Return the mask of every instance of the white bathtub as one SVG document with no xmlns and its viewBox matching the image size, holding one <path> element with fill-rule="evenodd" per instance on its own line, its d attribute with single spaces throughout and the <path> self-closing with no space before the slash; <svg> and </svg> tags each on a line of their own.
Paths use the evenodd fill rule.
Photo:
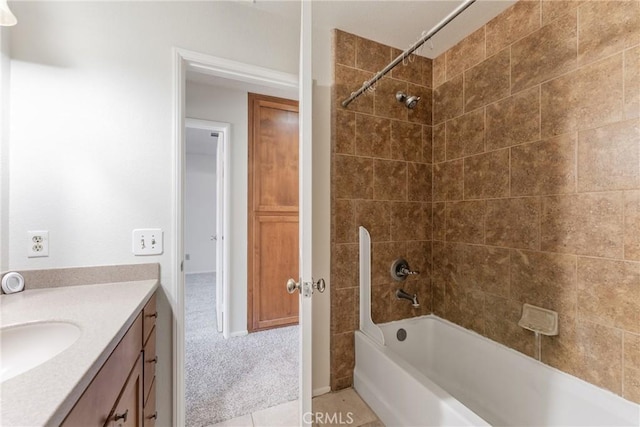
<svg viewBox="0 0 640 427">
<path fill-rule="evenodd" d="M 354 387 L 387 426 L 469 426 L 492 425 L 525 426 L 640 426 L 640 406 L 602 389 L 536 361 L 504 346 L 435 316 L 431 315 L 418 318 L 380 325 L 386 346 L 380 345 L 359 330 L 355 332 L 356 358 Z M 407 330 L 407 339 L 401 343 L 395 336 L 399 328 Z"/>
</svg>

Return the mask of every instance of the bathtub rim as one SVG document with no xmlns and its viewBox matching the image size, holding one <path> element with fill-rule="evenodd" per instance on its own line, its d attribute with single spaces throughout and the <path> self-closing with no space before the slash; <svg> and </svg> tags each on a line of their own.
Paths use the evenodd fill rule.
<svg viewBox="0 0 640 427">
<path fill-rule="evenodd" d="M 624 412 L 628 410 L 630 414 L 634 408 L 638 412 L 632 416 L 640 421 L 640 405 L 610 390 L 600 387 L 574 375 L 554 367 L 487 337 L 475 331 L 468 329 L 432 313 L 425 315 L 383 323 L 377 325 L 384 334 L 389 329 L 402 325 L 418 323 L 422 321 L 434 321 L 464 333 L 471 339 L 479 339 L 502 351 L 508 350 L 512 356 L 516 356 L 525 362 L 540 368 L 549 370 L 554 374 L 568 377 L 572 380 L 576 381 L 590 393 L 602 393 L 605 397 L 618 405 L 626 407 Z M 437 388 L 484 421 L 481 417 L 466 406 L 434 381 L 424 374 L 394 351 L 386 344 L 382 347 L 360 330 L 356 330 L 364 337 L 368 339 L 371 344 L 381 350 L 383 357 L 397 364 L 403 369 L 408 368 L 412 375 L 416 374 L 426 379 Z M 358 356 L 356 352 L 356 369 Z"/>
<path fill-rule="evenodd" d="M 381 357 L 387 362 L 396 365 L 414 380 L 434 394 L 441 404 L 457 414 L 471 425 L 476 426 L 490 426 L 489 423 L 462 403 L 423 373 L 401 357 L 400 355 L 392 350 L 386 345 L 382 346 L 361 330 L 355 330 L 355 340 L 361 340 L 367 345 L 372 346 L 378 350 Z M 356 359 L 354 371 L 354 388 L 358 391 L 356 384 L 361 383 L 366 389 L 373 390 L 373 384 L 369 377 L 364 375 L 358 365 L 358 353 L 356 349 Z M 377 398 L 375 392 L 372 396 L 375 401 L 387 411 L 391 412 L 396 419 L 403 419 L 402 415 L 393 410 L 387 403 Z M 432 315 L 426 315 L 410 319 L 406 319 L 385 323 L 384 325 L 400 323 L 404 323 L 408 320 L 426 318 Z"/>
</svg>

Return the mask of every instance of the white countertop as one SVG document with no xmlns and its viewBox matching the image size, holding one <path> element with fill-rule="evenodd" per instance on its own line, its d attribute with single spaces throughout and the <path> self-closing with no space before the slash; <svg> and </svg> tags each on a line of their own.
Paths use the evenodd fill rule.
<svg viewBox="0 0 640 427">
<path fill-rule="evenodd" d="M 65 321 L 73 323 L 81 328 L 81 335 L 71 347 L 44 363 L 24 373 L 9 379 L 0 385 L 0 425 L 5 426 L 28 426 L 59 425 L 121 339 L 158 286 L 158 280 L 137 281 L 28 290 L 17 294 L 0 295 L 0 327 L 39 321 Z"/>
</svg>

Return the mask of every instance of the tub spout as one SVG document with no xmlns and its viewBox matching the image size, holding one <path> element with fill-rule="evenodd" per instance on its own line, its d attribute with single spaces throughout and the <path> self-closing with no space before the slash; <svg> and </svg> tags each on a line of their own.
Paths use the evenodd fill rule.
<svg viewBox="0 0 640 427">
<path fill-rule="evenodd" d="M 417 293 L 412 295 L 406 292 L 402 289 L 398 289 L 396 292 L 396 298 L 399 299 L 405 299 L 409 300 L 414 308 L 416 308 L 420 307 L 420 305 L 418 300 Z"/>
</svg>

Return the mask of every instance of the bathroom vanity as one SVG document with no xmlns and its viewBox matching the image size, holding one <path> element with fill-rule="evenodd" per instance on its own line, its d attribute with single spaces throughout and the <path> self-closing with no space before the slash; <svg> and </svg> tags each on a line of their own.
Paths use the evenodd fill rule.
<svg viewBox="0 0 640 427">
<path fill-rule="evenodd" d="M 155 392 L 152 393 L 155 381 L 155 367 L 157 360 L 155 345 L 155 320 L 158 314 L 156 308 L 156 298 L 154 294 L 124 336 L 63 422 L 64 427 L 76 426 L 80 427 L 106 425 L 111 426 L 154 426 L 157 415 L 155 408 Z"/>
<path fill-rule="evenodd" d="M 95 284 L 29 289 L 29 278 L 25 276 L 27 290 L 16 294 L 0 296 L 2 334 L 8 331 L 47 325 L 74 325 L 79 331 L 78 336 L 66 349 L 14 376 L 6 379 L 0 384 L 2 396 L 1 418 L 3 426 L 44 425 L 82 426 L 154 426 L 157 418 L 155 403 L 155 373 L 158 360 L 156 353 L 156 321 L 158 316 L 156 290 L 160 281 L 156 278 Z M 16 350 L 33 354 L 34 347 Z M 4 371 L 9 362 L 2 361 Z"/>
</svg>

